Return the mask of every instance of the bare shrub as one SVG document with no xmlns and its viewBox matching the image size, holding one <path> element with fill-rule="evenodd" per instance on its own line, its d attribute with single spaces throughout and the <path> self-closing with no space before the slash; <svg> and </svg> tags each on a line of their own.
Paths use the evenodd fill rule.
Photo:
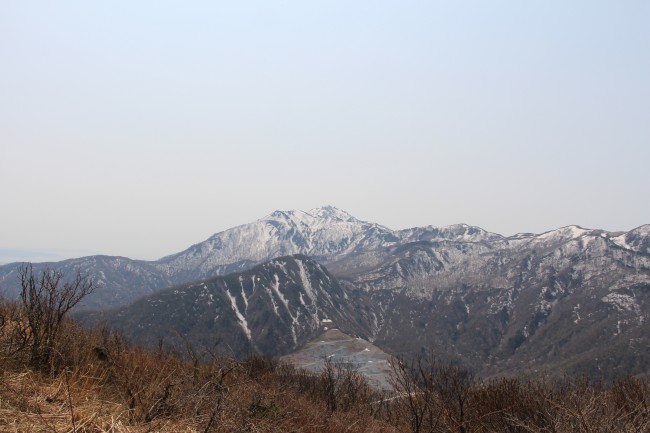
<svg viewBox="0 0 650 433">
<path fill-rule="evenodd" d="M 408 362 L 402 358 L 396 358 L 391 361 L 392 371 L 390 381 L 395 393 L 392 399 L 397 418 L 407 423 L 412 433 L 433 432 L 439 426 L 442 413 L 442 409 L 435 394 L 433 380 L 434 372 L 421 356 Z"/>
<path fill-rule="evenodd" d="M 39 276 L 35 274 L 31 264 L 24 264 L 18 270 L 21 287 L 20 300 L 28 330 L 27 343 L 30 349 L 30 364 L 43 368 L 49 365 L 55 342 L 63 321 L 67 313 L 85 297 L 94 290 L 94 285 L 91 279 L 78 272 L 72 280 L 64 281 L 62 272 L 49 269 L 43 270 Z"/>
</svg>

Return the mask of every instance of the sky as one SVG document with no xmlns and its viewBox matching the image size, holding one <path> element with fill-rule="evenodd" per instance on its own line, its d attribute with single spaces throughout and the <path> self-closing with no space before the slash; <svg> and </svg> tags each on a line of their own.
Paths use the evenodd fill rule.
<svg viewBox="0 0 650 433">
<path fill-rule="evenodd" d="M 650 2 L 644 1 L 353 1 L 115 1 L 107 2 L 6 0 L 0 6 L 0 262 L 53 260 L 97 253 L 151 260 L 177 252 L 222 230 L 259 219 L 277 209 L 307 209 L 334 204 L 360 219 L 397 229 L 427 225 L 471 224 L 504 235 L 526 232 L 539 233 L 570 224 L 622 232 L 650 222 Z"/>
</svg>

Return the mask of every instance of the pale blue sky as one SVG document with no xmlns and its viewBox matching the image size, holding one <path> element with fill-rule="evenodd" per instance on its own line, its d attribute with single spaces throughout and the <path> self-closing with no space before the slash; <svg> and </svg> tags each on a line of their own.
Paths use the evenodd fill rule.
<svg viewBox="0 0 650 433">
<path fill-rule="evenodd" d="M 276 209 L 305 209 L 330 204 L 395 229 L 430 224 L 439 226 L 464 222 L 506 235 L 522 232 L 540 232 L 570 224 L 610 230 L 628 230 L 650 221 L 650 6 L 648 1 L 304 1 L 286 2 L 46 1 L 10 0 L 0 3 L 0 181 L 3 199 L 0 220 L 0 261 L 25 260 L 31 250 L 59 251 L 58 257 L 94 252 L 150 259 L 177 252 L 221 230 L 262 217 Z"/>
</svg>

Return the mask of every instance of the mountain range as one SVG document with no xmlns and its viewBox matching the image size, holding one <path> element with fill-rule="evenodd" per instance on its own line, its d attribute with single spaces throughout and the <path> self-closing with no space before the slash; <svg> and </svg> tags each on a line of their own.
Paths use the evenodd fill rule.
<svg viewBox="0 0 650 433">
<path fill-rule="evenodd" d="M 650 308 L 650 224 L 627 232 L 610 232 L 570 226 L 540 234 L 522 234 L 506 237 L 463 224 L 440 228 L 431 226 L 396 231 L 380 225 L 359 220 L 342 210 L 328 206 L 307 211 L 277 211 L 257 221 L 220 232 L 182 252 L 154 261 L 139 261 L 122 257 L 92 256 L 55 263 L 33 265 L 36 270 L 46 265 L 67 273 L 77 269 L 94 277 L 100 288 L 85 300 L 84 308 L 105 311 L 85 316 L 123 329 L 133 339 L 150 343 L 158 338 L 183 340 L 206 346 L 219 342 L 220 348 L 238 357 L 254 351 L 272 355 L 289 354 L 321 332 L 326 320 L 346 333 L 361 337 L 392 354 L 413 354 L 431 350 L 442 359 L 466 364 L 484 375 L 546 370 L 609 376 L 649 373 L 650 360 L 649 316 Z M 0 266 L 0 286 L 9 294 L 16 293 L 16 264 Z"/>
<path fill-rule="evenodd" d="M 136 299 L 174 285 L 244 270 L 277 257 L 295 254 L 306 255 L 324 264 L 393 246 L 419 240 L 448 239 L 473 241 L 502 238 L 475 227 L 457 225 L 443 228 L 427 227 L 396 231 L 377 224 L 358 220 L 346 212 L 331 206 L 327 206 L 307 211 L 276 211 L 256 221 L 223 231 L 183 251 L 155 261 L 134 260 L 124 257 L 96 255 L 55 262 L 33 264 L 36 271 L 48 266 L 58 268 L 65 274 L 72 274 L 78 270 L 93 277 L 100 288 L 84 300 L 83 307 L 97 309 L 127 305 Z M 19 262 L 0 266 L 0 287 L 11 296 L 19 290 L 16 272 Z"/>
</svg>

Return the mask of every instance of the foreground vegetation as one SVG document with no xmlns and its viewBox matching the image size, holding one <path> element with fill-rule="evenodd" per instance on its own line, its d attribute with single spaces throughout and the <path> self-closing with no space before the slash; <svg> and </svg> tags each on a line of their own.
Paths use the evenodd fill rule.
<svg viewBox="0 0 650 433">
<path fill-rule="evenodd" d="M 278 361 L 255 356 L 239 361 L 218 356 L 209 348 L 199 349 L 188 346 L 167 351 L 162 343 L 155 352 L 130 345 L 118 334 L 106 329 L 85 330 L 66 318 L 66 314 L 92 286 L 80 275 L 70 283 L 63 283 L 60 275 L 52 273 L 35 276 L 25 267 L 22 274 L 23 291 L 18 302 L 0 301 L 0 431 L 15 432 L 339 432 L 530 432 L 650 432 L 650 394 L 647 381 L 629 377 L 609 385 L 582 379 L 519 378 L 480 380 L 458 367 L 441 364 L 429 357 L 395 361 L 393 367 L 393 393 L 383 393 L 371 388 L 353 366 L 326 362 L 321 374 L 311 374 Z"/>
</svg>

